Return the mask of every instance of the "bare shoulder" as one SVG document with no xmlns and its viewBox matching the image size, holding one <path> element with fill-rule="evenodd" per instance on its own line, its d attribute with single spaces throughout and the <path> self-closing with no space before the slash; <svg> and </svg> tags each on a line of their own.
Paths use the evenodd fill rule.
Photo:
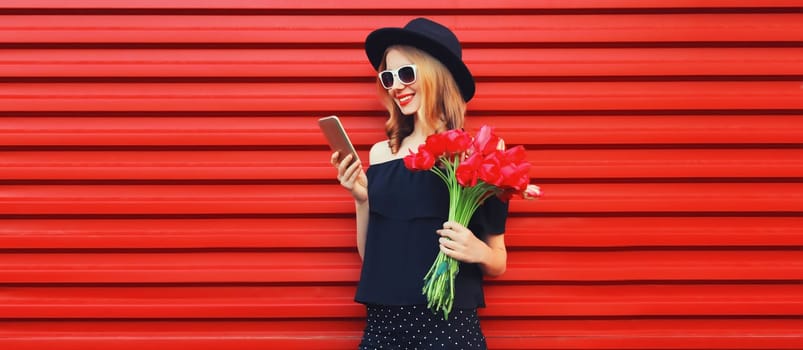
<svg viewBox="0 0 803 350">
<path fill-rule="evenodd" d="M 391 160 L 394 156 L 392 153 L 387 140 L 383 140 L 374 144 L 371 148 L 369 155 L 369 160 L 370 164 L 376 164 L 385 162 Z"/>
</svg>

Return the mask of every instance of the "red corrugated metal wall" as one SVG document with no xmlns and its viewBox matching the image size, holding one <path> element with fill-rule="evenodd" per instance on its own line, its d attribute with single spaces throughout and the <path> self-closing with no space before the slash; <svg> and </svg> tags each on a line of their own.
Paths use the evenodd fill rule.
<svg viewBox="0 0 803 350">
<path fill-rule="evenodd" d="M 512 144 L 524 144 L 535 167 L 532 174 L 547 193 L 541 201 L 513 203 L 507 241 L 510 249 L 508 273 L 488 283 L 489 307 L 481 312 L 490 349 L 801 349 L 803 206 L 803 66 L 801 1 L 582 0 L 552 1 L 308 1 L 77 1 L 11 0 L 0 3 L 0 349 L 354 349 L 360 338 L 365 310 L 352 300 L 360 263 L 354 247 L 353 202 L 336 184 L 316 118 L 338 113 L 365 157 L 370 144 L 383 137 L 384 113 L 375 98 L 372 73 L 361 48 L 368 31 L 383 26 L 401 26 L 414 16 L 427 15 L 452 27 L 465 44 L 465 59 L 478 77 L 478 94 L 469 107 L 470 129 L 487 122 Z"/>
</svg>

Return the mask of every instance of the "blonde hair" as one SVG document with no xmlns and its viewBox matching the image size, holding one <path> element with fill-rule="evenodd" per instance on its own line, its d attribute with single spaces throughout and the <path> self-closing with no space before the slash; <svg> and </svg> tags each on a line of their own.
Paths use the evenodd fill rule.
<svg viewBox="0 0 803 350">
<path fill-rule="evenodd" d="M 456 83 L 450 71 L 439 61 L 427 53 L 411 46 L 396 45 L 388 48 L 385 52 L 385 58 L 391 49 L 397 49 L 414 64 L 416 64 L 422 104 L 422 108 L 426 119 L 427 126 L 437 132 L 445 131 L 441 125 L 445 125 L 445 129 L 459 129 L 463 128 L 465 118 L 466 104 Z M 402 140 L 412 133 L 416 119 L 403 115 L 400 109 L 384 87 L 377 80 L 377 86 L 381 102 L 387 109 L 389 113 L 389 118 L 385 125 L 386 132 L 390 148 L 393 154 L 398 153 Z M 384 58 L 378 71 L 386 70 L 386 63 Z"/>
</svg>

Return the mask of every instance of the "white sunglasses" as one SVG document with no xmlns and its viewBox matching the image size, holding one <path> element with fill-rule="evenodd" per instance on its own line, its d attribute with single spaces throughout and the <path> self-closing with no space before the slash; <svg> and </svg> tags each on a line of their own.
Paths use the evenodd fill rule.
<svg viewBox="0 0 803 350">
<path fill-rule="evenodd" d="M 392 70 L 385 70 L 378 73 L 379 81 L 385 89 L 391 89 L 395 84 L 395 79 L 397 79 L 404 85 L 409 85 L 415 83 L 417 76 L 417 69 L 415 64 L 410 64 L 408 65 L 404 65 Z"/>
</svg>

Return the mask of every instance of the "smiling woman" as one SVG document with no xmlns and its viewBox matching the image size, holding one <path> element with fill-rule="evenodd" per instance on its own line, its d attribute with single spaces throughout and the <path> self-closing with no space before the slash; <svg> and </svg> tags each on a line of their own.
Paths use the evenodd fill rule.
<svg viewBox="0 0 803 350">
<path fill-rule="evenodd" d="M 477 308 L 485 306 L 482 282 L 484 272 L 498 277 L 505 269 L 507 257 L 503 236 L 508 206 L 494 197 L 486 201 L 473 220 L 456 220 L 449 212 L 449 193 L 436 174 L 428 172 L 410 173 L 399 160 L 406 155 L 403 150 L 418 149 L 428 137 L 436 133 L 463 128 L 467 102 L 474 96 L 474 78 L 462 60 L 462 49 L 457 37 L 445 26 L 424 18 L 411 20 L 404 28 L 385 28 L 374 31 L 367 37 L 365 48 L 372 65 L 379 70 L 377 84 L 380 96 L 389 113 L 386 129 L 388 140 L 378 142 L 371 148 L 369 169 L 366 174 L 359 163 L 335 162 L 342 186 L 350 191 L 356 202 L 357 242 L 363 265 L 355 300 L 367 306 L 367 322 L 360 349 L 417 347 L 451 349 L 486 349 L 486 342 L 477 314 Z M 445 254 L 458 260 L 450 260 L 451 291 L 443 307 L 444 314 L 431 314 L 426 308 L 435 301 L 428 298 L 438 292 L 423 294 L 421 282 L 435 258 Z"/>
<path fill-rule="evenodd" d="M 416 149 L 416 144 L 406 144 L 401 147 L 405 137 L 413 131 L 415 118 L 409 116 L 419 114 L 426 127 L 439 131 L 463 128 L 467 103 L 448 68 L 440 61 L 423 50 L 411 46 L 393 45 L 386 49 L 385 58 L 377 68 L 383 70 L 379 74 L 378 95 L 389 113 L 389 117 L 386 123 L 386 131 L 391 152 L 395 154 L 401 150 Z M 384 80 L 396 71 L 407 75 L 407 82 L 401 78 L 392 80 L 392 84 L 386 84 Z M 419 75 L 427 78 L 419 80 Z M 465 88 L 473 91 L 473 86 Z M 388 70 L 389 66 L 397 69 Z"/>
</svg>

